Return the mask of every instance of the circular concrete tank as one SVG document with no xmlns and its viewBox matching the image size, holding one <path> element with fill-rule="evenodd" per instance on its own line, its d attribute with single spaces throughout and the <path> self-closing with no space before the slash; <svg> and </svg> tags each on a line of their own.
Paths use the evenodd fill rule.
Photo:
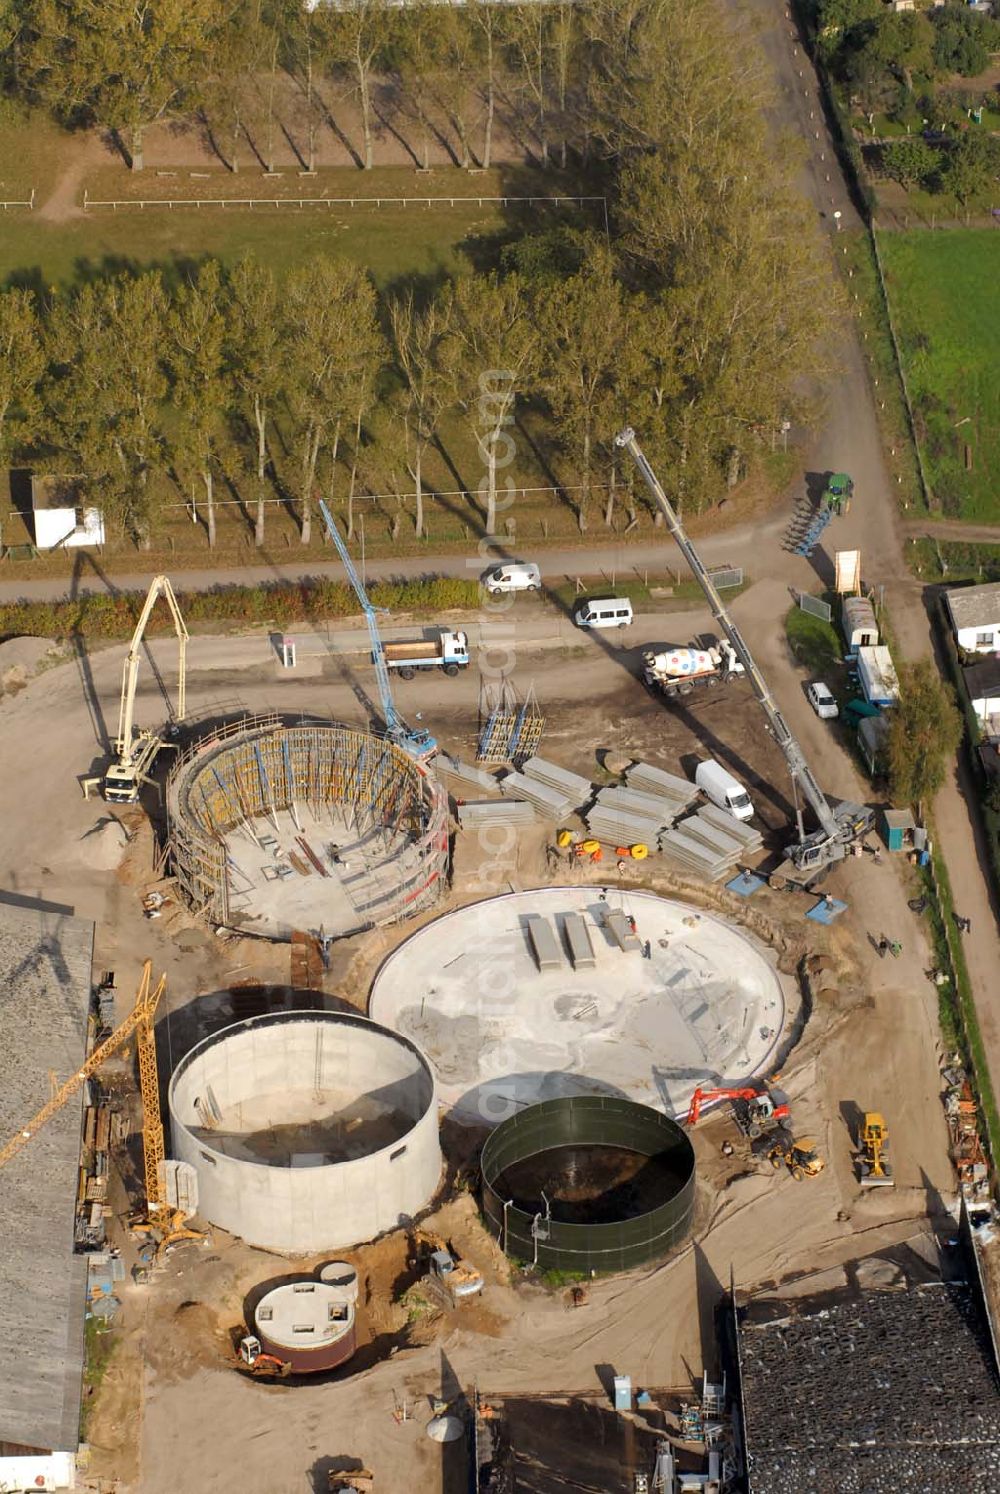
<svg viewBox="0 0 1000 1494">
<path fill-rule="evenodd" d="M 272 1289 L 258 1303 L 254 1312 L 254 1328 L 263 1350 L 291 1366 L 295 1373 L 313 1373 L 334 1368 L 350 1359 L 356 1348 L 356 1326 L 354 1301 L 334 1286 L 314 1280 L 285 1282 Z"/>
<path fill-rule="evenodd" d="M 258 1247 L 298 1254 L 350 1247 L 395 1227 L 426 1204 L 437 1188 L 442 1164 L 434 1077 L 416 1044 L 359 1015 L 294 1010 L 255 1017 L 222 1030 L 197 1045 L 178 1065 L 168 1086 L 173 1156 L 192 1165 L 198 1176 L 199 1215 Z"/>
<path fill-rule="evenodd" d="M 531 1106 L 493 1129 L 484 1146 L 481 1159 L 484 1216 L 507 1254 L 545 1269 L 615 1272 L 663 1257 L 687 1236 L 695 1200 L 695 1159 L 690 1140 L 681 1126 L 655 1109 L 624 1099 L 587 1095 L 549 1101 Z"/>
</svg>

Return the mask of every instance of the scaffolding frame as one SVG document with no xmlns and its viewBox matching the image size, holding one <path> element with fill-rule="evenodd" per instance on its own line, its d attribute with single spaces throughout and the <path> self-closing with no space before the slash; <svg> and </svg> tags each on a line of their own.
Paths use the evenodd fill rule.
<svg viewBox="0 0 1000 1494">
<path fill-rule="evenodd" d="M 167 781 L 170 858 L 181 891 L 194 909 L 218 924 L 228 924 L 235 889 L 226 841 L 233 832 L 244 831 L 260 844 L 254 822 L 267 817 L 274 825 L 283 810 L 298 824 L 296 805 L 308 805 L 314 813 L 334 806 L 360 834 L 404 835 L 408 843 L 395 857 L 391 876 L 385 867 L 374 868 L 367 900 L 349 893 L 362 928 L 393 921 L 434 902 L 446 884 L 448 863 L 447 797 L 432 774 L 389 740 L 330 722 L 309 719 L 289 726 L 273 715 L 235 722 L 195 744 L 175 765 Z"/>
<path fill-rule="evenodd" d="M 509 678 L 505 677 L 498 682 L 484 682 L 481 693 L 480 706 L 481 726 L 476 755 L 477 761 L 488 763 L 513 763 L 516 767 L 537 753 L 546 720 L 540 710 L 532 683 L 520 702 L 515 686 Z"/>
</svg>

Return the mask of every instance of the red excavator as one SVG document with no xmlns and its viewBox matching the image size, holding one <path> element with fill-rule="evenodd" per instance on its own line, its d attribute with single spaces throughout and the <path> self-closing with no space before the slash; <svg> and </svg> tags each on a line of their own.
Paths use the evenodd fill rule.
<svg viewBox="0 0 1000 1494">
<path fill-rule="evenodd" d="M 751 1087 L 739 1088 L 695 1089 L 685 1121 L 686 1126 L 694 1126 L 698 1122 L 703 1106 L 719 1099 L 728 1099 L 734 1102 L 733 1113 L 739 1127 L 751 1139 L 756 1139 L 767 1132 L 783 1126 L 790 1120 L 790 1108 L 786 1096 L 780 1092 Z"/>
</svg>

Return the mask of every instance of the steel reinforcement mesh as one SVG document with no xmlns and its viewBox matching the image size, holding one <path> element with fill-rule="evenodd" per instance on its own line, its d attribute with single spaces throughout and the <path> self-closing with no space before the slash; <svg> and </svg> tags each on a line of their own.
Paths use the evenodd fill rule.
<svg viewBox="0 0 1000 1494">
<path fill-rule="evenodd" d="M 557 1099 L 533 1105 L 496 1127 L 484 1145 L 481 1162 L 483 1214 L 508 1255 L 539 1267 L 585 1273 L 621 1271 L 663 1256 L 682 1241 L 690 1228 L 695 1198 L 695 1165 L 692 1145 L 682 1128 L 669 1117 L 636 1102 L 598 1094 Z M 587 1145 L 624 1148 L 648 1157 L 668 1157 L 680 1183 L 655 1209 L 616 1222 L 568 1223 L 529 1213 L 503 1197 L 494 1185 L 511 1165 L 555 1148 Z"/>
<path fill-rule="evenodd" d="M 394 860 L 395 875 L 380 878 L 367 903 L 358 908 L 359 928 L 386 923 L 421 909 L 437 898 L 446 881 L 448 860 L 447 797 L 432 774 L 389 740 L 350 728 L 322 723 L 285 724 L 273 717 L 234 722 L 200 740 L 176 763 L 167 781 L 167 798 L 171 865 L 181 890 L 192 907 L 218 925 L 229 922 L 229 880 L 225 836 L 245 823 L 298 805 L 337 805 L 408 837 L 406 851 Z"/>
</svg>

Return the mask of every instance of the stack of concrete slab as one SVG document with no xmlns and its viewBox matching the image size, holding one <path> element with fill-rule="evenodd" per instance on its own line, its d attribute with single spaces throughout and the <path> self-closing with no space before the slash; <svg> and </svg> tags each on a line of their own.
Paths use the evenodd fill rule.
<svg viewBox="0 0 1000 1494">
<path fill-rule="evenodd" d="M 476 828 L 485 824 L 515 827 L 528 826 L 536 821 L 536 807 L 530 802 L 511 799 L 483 801 L 467 801 L 459 804 L 457 810 L 459 824 L 464 828 Z"/>
<path fill-rule="evenodd" d="M 748 855 L 762 846 L 760 834 L 747 825 L 713 806 L 707 806 L 680 822 L 660 837 L 660 849 L 673 861 L 684 869 L 714 882 L 728 876 Z"/>
<path fill-rule="evenodd" d="M 440 753 L 435 760 L 434 765 L 435 770 L 457 778 L 464 784 L 475 787 L 483 791 L 497 793 L 500 787 L 497 779 L 493 774 L 462 761 L 445 753 Z"/>
<path fill-rule="evenodd" d="M 522 772 L 511 770 L 501 779 L 501 789 L 505 798 L 526 801 L 531 804 L 546 818 L 559 821 L 565 819 L 575 806 L 566 794 L 537 780 L 529 778 Z"/>
<path fill-rule="evenodd" d="M 626 845 L 641 843 L 654 847 L 662 830 L 673 822 L 676 812 L 672 803 L 657 796 L 644 794 L 632 789 L 615 787 L 600 789 L 586 817 L 587 825 L 592 834 L 607 843 Z"/>
<path fill-rule="evenodd" d="M 572 809 L 580 809 L 591 797 L 593 790 L 591 782 L 582 776 L 569 771 L 540 757 L 534 756 L 522 763 L 521 771 L 527 778 L 562 794 L 566 799 Z"/>
<path fill-rule="evenodd" d="M 692 782 L 650 764 L 639 761 L 632 764 L 625 773 L 628 788 L 673 802 L 676 807 L 673 813 L 678 814 L 698 797 L 698 789 Z"/>
</svg>

